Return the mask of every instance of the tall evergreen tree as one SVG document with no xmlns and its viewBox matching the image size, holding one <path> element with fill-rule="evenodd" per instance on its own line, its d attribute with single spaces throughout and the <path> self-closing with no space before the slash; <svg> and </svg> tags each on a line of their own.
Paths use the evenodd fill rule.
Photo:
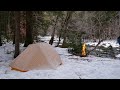
<svg viewBox="0 0 120 90">
<path fill-rule="evenodd" d="M 16 21 L 15 22 L 15 51 L 14 58 L 16 58 L 19 54 L 19 47 L 20 33 L 20 11 L 16 11 L 14 12 Z"/>
<path fill-rule="evenodd" d="M 32 34 L 33 26 L 33 11 L 26 11 L 26 37 L 24 47 L 27 47 L 28 45 L 33 43 L 33 38 Z"/>
</svg>

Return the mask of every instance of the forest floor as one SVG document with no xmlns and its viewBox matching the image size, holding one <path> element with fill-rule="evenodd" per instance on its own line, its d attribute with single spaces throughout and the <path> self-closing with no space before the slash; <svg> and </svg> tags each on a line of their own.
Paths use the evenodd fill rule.
<svg viewBox="0 0 120 90">
<path fill-rule="evenodd" d="M 81 57 L 72 55 L 68 53 L 67 48 L 54 47 L 56 51 L 57 51 L 60 56 L 62 60 L 63 64 L 60 66 L 55 70 L 33 70 L 26 72 L 22 72 L 11 70 L 10 66 L 9 66 L 13 58 L 14 47 L 11 42 L 9 42 L 0 47 L 0 79 L 120 79 L 120 59 L 118 58 L 114 59 L 107 57 L 109 58 L 104 58 L 98 57 L 94 55 L 90 55 L 86 57 Z M 112 45 L 114 48 L 119 47 L 119 46 L 114 39 L 110 41 L 106 41 L 100 44 L 103 45 L 101 46 L 107 47 L 110 45 Z M 40 38 L 44 41 L 45 40 L 48 44 L 48 40 L 51 38 L 47 36 L 47 37 Z M 93 43 L 89 42 L 86 44 L 92 45 L 96 45 L 96 43 Z M 21 44 L 20 47 L 21 50 L 23 50 L 26 48 L 23 48 L 23 44 Z M 119 57 L 120 55 L 118 54 L 115 56 Z M 57 42 L 56 39 L 55 37 L 55 42 Z"/>
</svg>

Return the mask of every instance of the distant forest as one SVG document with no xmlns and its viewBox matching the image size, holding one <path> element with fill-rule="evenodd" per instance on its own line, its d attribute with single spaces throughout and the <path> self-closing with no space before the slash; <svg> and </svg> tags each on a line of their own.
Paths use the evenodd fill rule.
<svg viewBox="0 0 120 90">
<path fill-rule="evenodd" d="M 52 45 L 54 40 L 54 36 L 57 36 L 59 39 L 57 44 L 56 47 L 59 46 L 62 37 L 63 41 L 61 47 L 73 47 L 81 46 L 81 43 L 85 41 L 83 40 L 92 40 L 94 41 L 99 40 L 99 42 L 104 40 L 108 40 L 115 39 L 120 35 L 120 12 L 118 11 L 0 11 L 0 46 L 5 43 L 5 39 L 7 42 L 12 41 L 14 45 L 15 43 L 15 53 L 14 57 L 17 57 L 19 54 L 19 43 L 24 43 L 24 47 L 26 47 L 34 42 L 38 42 L 38 37 L 36 36 L 40 35 L 42 36 L 51 35 L 51 40 L 50 38 L 49 44 L 51 44 Z"/>
</svg>

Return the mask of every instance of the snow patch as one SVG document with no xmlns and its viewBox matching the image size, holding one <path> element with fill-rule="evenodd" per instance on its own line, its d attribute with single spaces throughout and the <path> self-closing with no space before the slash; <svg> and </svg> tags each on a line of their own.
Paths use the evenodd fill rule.
<svg viewBox="0 0 120 90">
<path fill-rule="evenodd" d="M 0 79 L 120 79 L 120 60 L 118 59 L 103 58 L 92 56 L 94 55 L 90 55 L 87 57 L 81 57 L 72 55 L 67 52 L 67 48 L 64 48 L 54 47 L 56 51 L 57 51 L 60 56 L 62 60 L 63 64 L 60 66 L 55 70 L 33 70 L 26 72 L 22 72 L 11 70 L 10 66 L 9 66 L 13 59 L 13 53 L 8 54 L 7 55 L 6 50 L 13 51 L 14 51 L 14 46 L 10 43 L 8 43 L 0 47 Z M 110 45 L 111 45 L 114 47 L 118 47 L 118 43 L 117 45 L 115 41 L 106 41 L 101 44 L 107 47 Z M 50 40 L 50 35 L 49 37 L 44 37 L 41 39 L 48 43 L 49 38 Z M 25 49 L 23 46 L 23 44 L 21 44 L 20 47 L 23 51 Z M 89 44 L 94 45 L 97 43 L 93 43 L 89 42 L 91 43 L 86 43 Z M 120 54 L 117 56 L 120 57 Z M 56 39 L 55 37 L 55 40 L 57 43 Z M 5 46 L 5 51 L 4 48 L 3 48 Z"/>
</svg>

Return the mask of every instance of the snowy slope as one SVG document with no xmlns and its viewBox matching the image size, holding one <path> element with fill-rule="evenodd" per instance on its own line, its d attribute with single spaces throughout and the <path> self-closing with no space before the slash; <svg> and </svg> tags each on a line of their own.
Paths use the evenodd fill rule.
<svg viewBox="0 0 120 90">
<path fill-rule="evenodd" d="M 10 69 L 9 65 L 13 59 L 12 57 L 13 53 L 9 54 L 6 54 L 4 51 L 3 45 L 1 48 L 0 46 L 0 79 L 120 79 L 120 60 L 115 59 L 103 58 L 93 56 L 83 57 L 82 58 L 78 56 L 72 56 L 72 55 L 68 53 L 66 48 L 61 48 L 57 47 L 55 48 L 56 50 L 59 54 L 62 60 L 63 64 L 64 65 L 59 66 L 56 70 L 33 70 L 26 72 L 22 72 L 11 70 L 11 67 Z M 10 50 L 8 51 L 12 51 L 14 50 L 14 46 L 11 44 L 6 44 L 6 49 Z M 48 39 L 46 36 L 45 40 L 48 41 Z M 22 50 L 22 46 L 21 44 L 21 48 Z"/>
</svg>

